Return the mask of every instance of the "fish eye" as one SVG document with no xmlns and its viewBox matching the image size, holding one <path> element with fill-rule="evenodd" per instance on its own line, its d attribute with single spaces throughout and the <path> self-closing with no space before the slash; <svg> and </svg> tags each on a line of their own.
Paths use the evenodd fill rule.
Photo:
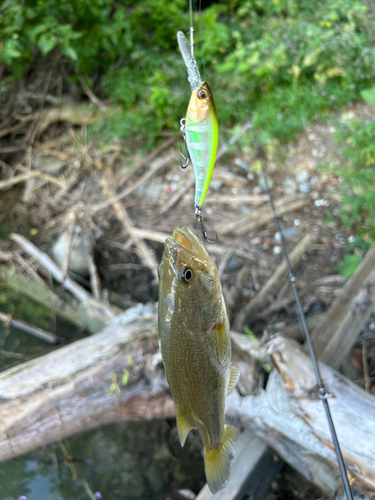
<svg viewBox="0 0 375 500">
<path fill-rule="evenodd" d="M 193 271 L 191 268 L 187 267 L 183 267 L 179 272 L 179 277 L 182 282 L 187 285 L 191 283 L 193 279 L 194 275 L 193 276 Z"/>
<path fill-rule="evenodd" d="M 197 95 L 198 99 L 202 100 L 203 99 L 207 98 L 208 94 L 206 90 L 204 89 L 200 89 L 199 91 L 198 89 Z"/>
</svg>

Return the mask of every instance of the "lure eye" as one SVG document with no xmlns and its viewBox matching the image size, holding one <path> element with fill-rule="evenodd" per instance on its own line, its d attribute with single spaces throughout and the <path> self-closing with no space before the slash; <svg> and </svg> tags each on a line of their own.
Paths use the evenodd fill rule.
<svg viewBox="0 0 375 500">
<path fill-rule="evenodd" d="M 202 100 L 203 99 L 207 98 L 208 94 L 206 90 L 204 89 L 200 89 L 199 91 L 198 89 L 197 95 L 198 99 Z"/>
<path fill-rule="evenodd" d="M 179 272 L 179 277 L 183 284 L 187 285 L 190 284 L 193 280 L 194 276 L 193 271 L 191 268 L 187 267 L 183 267 Z"/>
</svg>

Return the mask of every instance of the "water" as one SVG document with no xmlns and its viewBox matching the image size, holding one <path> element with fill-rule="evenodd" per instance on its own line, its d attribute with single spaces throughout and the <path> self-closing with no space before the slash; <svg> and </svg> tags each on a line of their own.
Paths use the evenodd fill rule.
<svg viewBox="0 0 375 500">
<path fill-rule="evenodd" d="M 204 475 L 200 441 L 195 434 L 190 436 L 183 451 L 180 447 L 174 422 L 155 421 L 151 422 L 125 423 L 107 426 L 93 431 L 87 432 L 20 457 L 0 463 L 0 500 L 16 500 L 23 495 L 29 500 L 80 500 L 95 499 L 95 493 L 100 492 L 104 500 L 135 500 L 139 499 L 162 500 L 181 500 L 179 489 L 189 489 L 197 493 L 204 484 Z"/>
</svg>

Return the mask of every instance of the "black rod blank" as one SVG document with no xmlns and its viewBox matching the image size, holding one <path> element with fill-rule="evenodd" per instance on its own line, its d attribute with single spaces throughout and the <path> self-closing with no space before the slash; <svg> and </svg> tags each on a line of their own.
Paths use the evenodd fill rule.
<svg viewBox="0 0 375 500">
<path fill-rule="evenodd" d="M 297 305 L 300 320 L 308 347 L 318 387 L 319 396 L 323 404 L 331 434 L 333 443 L 335 450 L 345 493 L 348 500 L 353 500 L 353 496 L 349 482 L 346 469 L 330 410 L 326 392 L 321 376 L 319 368 L 304 314 L 296 286 L 296 279 L 292 271 L 280 225 L 267 179 L 267 175 L 264 166 L 264 161 L 265 155 L 264 151 L 260 146 L 256 144 L 253 138 L 256 149 L 257 157 L 260 161 L 263 177 L 270 201 L 270 203 L 277 230 L 279 232 L 282 249 L 288 272 L 290 281 L 294 294 Z"/>
</svg>

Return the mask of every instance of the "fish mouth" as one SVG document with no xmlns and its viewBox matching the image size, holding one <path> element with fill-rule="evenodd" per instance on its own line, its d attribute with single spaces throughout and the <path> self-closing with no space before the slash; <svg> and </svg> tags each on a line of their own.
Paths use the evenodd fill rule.
<svg viewBox="0 0 375 500">
<path fill-rule="evenodd" d="M 167 238 L 165 245 L 164 254 L 173 265 L 178 262 L 183 254 L 186 254 L 197 257 L 204 258 L 209 257 L 203 245 L 195 234 L 190 231 L 185 225 L 179 225 L 174 230 L 172 234 L 172 238 Z"/>
</svg>

